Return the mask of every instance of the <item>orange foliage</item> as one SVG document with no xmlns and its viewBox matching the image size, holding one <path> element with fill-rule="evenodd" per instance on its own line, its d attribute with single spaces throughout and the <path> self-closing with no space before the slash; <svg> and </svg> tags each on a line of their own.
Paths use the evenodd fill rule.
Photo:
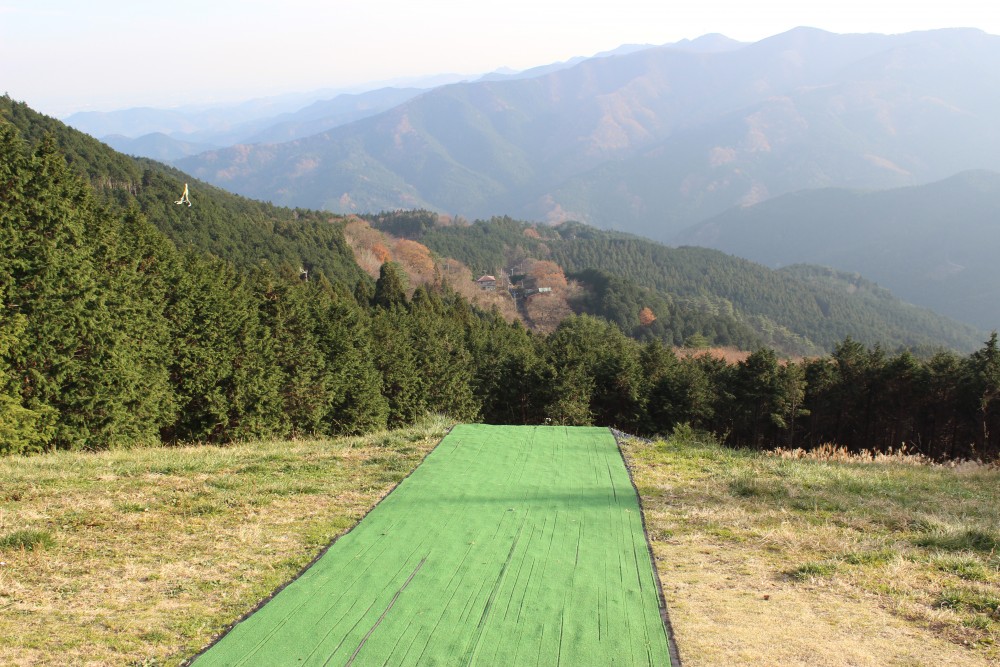
<svg viewBox="0 0 1000 667">
<path fill-rule="evenodd" d="M 527 227 L 522 234 L 526 237 L 534 239 L 539 239 L 541 237 L 537 230 L 531 227 Z"/>
<path fill-rule="evenodd" d="M 376 242 L 371 248 L 371 250 L 378 259 L 383 263 L 392 259 L 392 254 L 388 248 L 380 242 Z"/>
<path fill-rule="evenodd" d="M 546 260 L 536 260 L 529 263 L 527 270 L 527 275 L 534 280 L 537 287 L 550 287 L 554 289 L 565 289 L 568 283 L 564 273 L 560 266 L 554 262 Z"/>
<path fill-rule="evenodd" d="M 361 268 L 372 277 L 377 277 L 381 266 L 385 259 L 385 252 L 376 253 L 373 248 L 384 240 L 384 235 L 380 232 L 371 228 L 367 222 L 351 215 L 344 229 L 345 240 L 352 249 L 356 261 Z M 386 247 L 382 245 L 382 249 L 384 252 Z"/>
<path fill-rule="evenodd" d="M 405 239 L 401 239 L 395 242 L 394 250 L 397 261 L 403 266 L 411 278 L 411 284 L 425 283 L 433 280 L 434 270 L 434 261 L 427 247 L 415 241 Z"/>
<path fill-rule="evenodd" d="M 653 312 L 649 307 L 644 307 L 639 314 L 639 321 L 642 326 L 648 326 L 655 322 L 657 318 Z"/>
</svg>

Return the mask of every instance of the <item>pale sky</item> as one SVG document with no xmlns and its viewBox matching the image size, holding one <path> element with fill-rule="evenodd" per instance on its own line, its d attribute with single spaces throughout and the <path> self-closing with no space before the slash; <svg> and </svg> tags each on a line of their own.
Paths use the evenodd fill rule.
<svg viewBox="0 0 1000 667">
<path fill-rule="evenodd" d="M 755 41 L 803 25 L 840 33 L 873 32 L 889 34 L 946 27 L 972 27 L 1000 35 L 1000 4 L 987 0 L 919 1 L 855 0 L 815 3 L 808 0 L 619 0 L 41 0 L 0 0 L 0 90 L 40 111 L 61 117 L 78 110 L 109 110 L 139 106 L 172 107 L 185 104 L 231 101 L 438 73 L 482 74 L 503 67 L 522 69 L 608 50 L 627 43 L 664 44 L 715 32 L 743 41 Z"/>
</svg>

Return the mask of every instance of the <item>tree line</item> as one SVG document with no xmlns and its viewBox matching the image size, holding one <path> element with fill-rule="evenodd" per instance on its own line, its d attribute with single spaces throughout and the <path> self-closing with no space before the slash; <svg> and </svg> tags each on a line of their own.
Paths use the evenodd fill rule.
<svg viewBox="0 0 1000 667">
<path fill-rule="evenodd" d="M 248 269 L 193 248 L 180 248 L 136 207 L 116 206 L 96 195 L 91 184 L 72 172 L 52 138 L 30 150 L 8 123 L 0 131 L 0 452 L 10 454 L 66 449 L 101 449 L 164 442 L 224 442 L 239 439 L 361 433 L 414 422 L 430 411 L 488 423 L 608 425 L 639 434 L 667 433 L 682 424 L 715 432 L 735 447 L 810 446 L 831 442 L 855 449 L 896 449 L 903 443 L 932 457 L 994 457 L 1000 442 L 1000 350 L 995 336 L 968 357 L 946 352 L 920 359 L 906 352 L 890 355 L 847 338 L 830 355 L 797 363 L 784 362 L 764 347 L 736 365 L 712 358 L 679 356 L 659 338 L 638 342 L 608 320 L 588 315 L 568 317 L 550 336 L 537 335 L 493 312 L 482 312 L 441 282 L 408 289 L 405 273 L 392 262 L 383 263 L 378 280 L 329 278 L 317 269 L 305 279 L 298 266 L 263 263 Z"/>
</svg>

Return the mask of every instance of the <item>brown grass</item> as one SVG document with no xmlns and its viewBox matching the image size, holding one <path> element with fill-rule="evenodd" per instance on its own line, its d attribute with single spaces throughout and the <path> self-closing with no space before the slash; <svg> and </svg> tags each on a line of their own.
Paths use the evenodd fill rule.
<svg viewBox="0 0 1000 667">
<path fill-rule="evenodd" d="M 1000 608 L 1000 560 L 992 547 L 1000 534 L 996 510 L 1000 486 L 1000 472 L 971 464 L 954 468 L 918 464 L 914 461 L 817 460 L 729 451 L 686 432 L 666 444 L 630 442 L 623 449 L 641 494 L 647 525 L 682 660 L 687 665 L 1000 665 Z"/>
<path fill-rule="evenodd" d="M 694 358 L 706 356 L 722 360 L 730 364 L 735 364 L 744 361 L 750 354 L 749 352 L 727 347 L 712 347 L 708 348 L 675 348 L 675 352 L 679 357 L 688 358 Z"/>
<path fill-rule="evenodd" d="M 928 465 L 903 454 L 876 462 L 831 449 L 824 458 L 729 451 L 682 429 L 667 443 L 628 442 L 622 447 L 641 494 L 647 525 L 684 665 L 1000 665 L 1000 518 L 1000 471 L 972 463 L 952 467 Z M 0 459 L 0 665 L 70 665 L 178 664 L 195 653 L 229 624 L 294 575 L 330 541 L 351 527 L 435 445 L 449 425 L 440 419 L 409 430 L 349 439 L 255 443 L 229 447 L 156 448 L 93 454 L 66 454 Z"/>
<path fill-rule="evenodd" d="M 307 564 L 325 545 L 352 526 L 431 450 L 449 425 L 439 419 L 412 429 L 360 438 L 255 443 L 229 447 L 160 448 L 93 454 L 62 453 L 28 458 L 17 457 L 0 460 L 0 539 L 17 531 L 30 530 L 49 536 L 50 546 L 0 548 L 0 665 L 40 665 L 179 664 Z"/>
</svg>

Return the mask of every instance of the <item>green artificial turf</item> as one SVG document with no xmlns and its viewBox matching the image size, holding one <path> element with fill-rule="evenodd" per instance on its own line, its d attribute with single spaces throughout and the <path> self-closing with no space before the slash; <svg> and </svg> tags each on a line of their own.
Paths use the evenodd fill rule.
<svg viewBox="0 0 1000 667">
<path fill-rule="evenodd" d="M 611 433 L 605 428 L 457 426 L 406 480 L 308 570 L 194 661 L 197 667 L 219 665 L 669 665 L 667 637 L 636 495 Z"/>
</svg>

